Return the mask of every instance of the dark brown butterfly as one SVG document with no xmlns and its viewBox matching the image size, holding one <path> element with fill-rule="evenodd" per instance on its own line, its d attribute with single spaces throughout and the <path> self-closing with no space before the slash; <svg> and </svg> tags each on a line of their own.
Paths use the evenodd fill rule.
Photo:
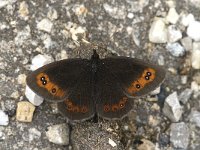
<svg viewBox="0 0 200 150">
<path fill-rule="evenodd" d="M 107 119 L 119 119 L 126 115 L 132 108 L 130 102 L 132 98 L 145 95 L 160 85 L 164 79 L 165 75 L 165 70 L 159 66 L 140 60 L 127 57 L 120 57 L 120 56 L 101 59 L 94 49 L 94 52 L 90 60 L 86 59 L 68 59 L 55 62 L 44 66 L 31 73 L 27 78 L 27 84 L 35 93 L 44 98 L 53 102 L 58 102 L 58 107 L 61 113 L 69 119 L 73 121 L 82 121 L 93 117 L 95 113 L 100 116 Z"/>
</svg>

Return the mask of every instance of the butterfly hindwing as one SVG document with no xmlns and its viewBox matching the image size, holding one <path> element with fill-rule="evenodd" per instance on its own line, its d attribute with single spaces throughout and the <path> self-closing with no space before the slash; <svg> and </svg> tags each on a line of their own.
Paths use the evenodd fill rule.
<svg viewBox="0 0 200 150">
<path fill-rule="evenodd" d="M 66 117 L 70 120 L 75 121 L 82 121 L 91 118 L 95 113 L 95 107 L 94 103 L 95 103 L 93 90 L 94 90 L 92 78 L 90 70 L 85 70 L 81 77 L 77 82 L 76 86 L 73 88 L 69 90 L 71 90 L 69 95 L 67 99 L 65 99 L 65 101 L 58 103 L 58 108 L 62 115 Z"/>
<path fill-rule="evenodd" d="M 26 80 L 28 85 L 35 93 L 44 98 L 48 100 L 57 101 L 57 102 L 62 101 L 69 95 L 69 89 L 72 88 L 80 77 L 82 73 L 88 65 L 88 60 L 78 59 L 68 59 L 64 60 L 58 61 L 44 66 L 31 73 L 27 78 Z"/>
<path fill-rule="evenodd" d="M 96 85 L 96 89 L 97 93 L 96 98 L 97 102 L 96 103 L 96 108 L 98 115 L 106 119 L 119 119 L 126 115 L 132 108 L 130 101 L 130 100 L 124 93 L 119 83 L 117 78 L 110 73 L 109 69 L 105 68 L 104 66 L 100 66 L 98 72 L 96 76 L 97 78 Z"/>
</svg>

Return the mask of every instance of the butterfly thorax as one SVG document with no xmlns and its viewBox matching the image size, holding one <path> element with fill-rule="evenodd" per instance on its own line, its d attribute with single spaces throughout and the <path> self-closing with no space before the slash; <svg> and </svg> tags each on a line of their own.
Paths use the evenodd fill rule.
<svg viewBox="0 0 200 150">
<path fill-rule="evenodd" d="M 93 50 L 93 54 L 91 58 L 91 65 L 93 74 L 96 74 L 97 70 L 98 72 L 98 69 L 99 59 L 100 61 L 99 56 L 96 51 L 97 50 Z"/>
</svg>

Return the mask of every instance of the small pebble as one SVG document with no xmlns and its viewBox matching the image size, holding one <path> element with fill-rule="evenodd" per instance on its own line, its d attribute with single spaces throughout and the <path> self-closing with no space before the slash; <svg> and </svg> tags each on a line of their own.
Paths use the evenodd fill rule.
<svg viewBox="0 0 200 150">
<path fill-rule="evenodd" d="M 175 8 L 170 8 L 166 18 L 167 21 L 172 24 L 176 24 L 179 18 L 179 14 L 177 12 Z"/>
<path fill-rule="evenodd" d="M 138 146 L 137 149 L 138 150 L 155 150 L 156 148 L 155 144 L 148 140 L 144 139 L 141 140 L 143 143 Z"/>
<path fill-rule="evenodd" d="M 47 18 L 43 19 L 39 22 L 37 24 L 37 28 L 40 30 L 45 31 L 49 33 L 50 33 L 53 27 L 53 23 L 48 19 Z"/>
<path fill-rule="evenodd" d="M 174 25 L 170 25 L 169 27 L 168 25 L 168 33 L 167 31 L 168 35 L 167 33 L 168 38 L 168 42 L 171 43 L 175 42 L 181 39 L 182 38 L 182 34 L 180 30 Z"/>
<path fill-rule="evenodd" d="M 200 112 L 195 110 L 192 110 L 188 118 L 189 118 L 190 122 L 194 123 L 196 126 L 200 128 Z"/>
<path fill-rule="evenodd" d="M 56 10 L 52 8 L 51 7 L 47 14 L 47 15 L 50 20 L 56 20 L 58 18 L 58 14 Z"/>
<path fill-rule="evenodd" d="M 56 125 L 53 125 L 47 128 L 48 132 L 47 130 L 46 135 L 49 141 L 56 144 L 61 145 L 68 145 L 69 143 L 69 126 L 68 128 L 67 124 L 60 124 Z"/>
<path fill-rule="evenodd" d="M 184 15 L 181 17 L 181 21 L 182 25 L 184 25 L 186 27 L 193 21 L 196 19 L 194 18 L 193 14 L 187 14 L 189 15 Z"/>
<path fill-rule="evenodd" d="M 198 92 L 200 89 L 200 87 L 197 82 L 193 81 L 191 83 L 191 88 L 194 92 Z"/>
<path fill-rule="evenodd" d="M 200 41 L 200 21 L 192 21 L 189 25 L 187 29 L 187 35 L 191 38 L 196 41 Z"/>
<path fill-rule="evenodd" d="M 181 43 L 186 51 L 188 51 L 192 50 L 193 46 L 192 43 L 192 39 L 189 37 L 185 37 L 181 39 Z"/>
<path fill-rule="evenodd" d="M 193 48 L 191 58 L 192 68 L 196 69 L 200 69 L 200 42 L 193 42 Z"/>
<path fill-rule="evenodd" d="M 45 99 L 39 96 L 34 92 L 30 89 L 28 85 L 26 85 L 25 91 L 25 95 L 27 98 L 33 105 L 38 106 L 42 104 L 44 100 Z"/>
<path fill-rule="evenodd" d="M 21 101 L 23 102 L 18 102 L 17 107 L 16 119 L 21 122 L 32 122 L 33 114 L 35 110 L 35 106 L 30 103 L 26 101 Z"/>
<path fill-rule="evenodd" d="M 160 86 L 158 87 L 149 94 L 151 95 L 156 95 L 160 93 Z"/>
<path fill-rule="evenodd" d="M 5 112 L 1 110 L 0 111 L 0 126 L 7 126 L 9 122 L 9 118 L 7 114 L 5 114 Z"/>
<path fill-rule="evenodd" d="M 189 0 L 186 2 L 190 2 L 188 3 L 194 6 L 194 7 L 199 8 L 200 8 L 200 1 L 198 0 Z M 199 10 L 200 9 L 198 9 L 198 10 Z"/>
<path fill-rule="evenodd" d="M 36 139 L 40 139 L 41 135 L 41 132 L 35 128 L 31 128 L 27 131 L 29 131 L 29 142 L 30 142 Z"/>
<path fill-rule="evenodd" d="M 26 84 L 26 74 L 22 74 L 18 75 L 18 76 L 17 80 L 19 84 L 24 85 Z"/>
<path fill-rule="evenodd" d="M 113 147 L 116 147 L 117 145 L 113 140 L 109 138 L 109 142 L 108 140 L 109 144 Z"/>
<path fill-rule="evenodd" d="M 153 43 L 166 43 L 167 41 L 167 29 L 165 23 L 162 18 L 160 18 L 156 20 L 152 23 L 149 33 L 149 40 Z"/>
<path fill-rule="evenodd" d="M 183 91 L 181 93 L 178 97 L 179 100 L 184 104 L 186 104 L 190 98 L 193 92 L 192 89 L 186 88 L 188 89 L 186 89 Z"/>
<path fill-rule="evenodd" d="M 9 4 L 9 1 L 5 0 L 0 0 L 0 8 L 2 8 Z"/>
<path fill-rule="evenodd" d="M 171 94 L 165 99 L 163 110 L 163 113 L 173 122 L 178 122 L 180 119 L 182 115 L 183 111 L 183 109 L 179 102 L 177 92 L 175 92 Z"/>
<path fill-rule="evenodd" d="M 38 55 L 33 58 L 32 61 L 31 70 L 33 71 L 43 66 L 52 62 L 53 60 L 53 58 L 51 56 L 38 54 Z"/>
<path fill-rule="evenodd" d="M 26 21 L 28 18 L 29 10 L 28 5 L 26 1 L 22 1 L 20 4 L 19 11 L 18 10 L 20 17 L 21 17 L 25 19 Z"/>
<path fill-rule="evenodd" d="M 188 146 L 189 142 L 189 131 L 188 126 L 183 122 L 179 122 L 181 123 L 172 123 L 170 127 L 171 131 L 170 132 L 170 140 L 171 142 L 174 147 L 175 148 L 180 149 L 184 149 L 186 150 Z"/>
<path fill-rule="evenodd" d="M 172 55 L 176 57 L 180 57 L 185 55 L 185 49 L 177 42 L 175 43 L 168 43 L 166 46 L 166 48 L 171 54 Z"/>
<path fill-rule="evenodd" d="M 125 18 L 127 15 L 126 9 L 123 5 L 121 6 L 116 7 L 111 5 L 107 3 L 104 3 L 103 6 L 104 9 L 107 14 L 116 19 L 125 19 Z"/>
</svg>

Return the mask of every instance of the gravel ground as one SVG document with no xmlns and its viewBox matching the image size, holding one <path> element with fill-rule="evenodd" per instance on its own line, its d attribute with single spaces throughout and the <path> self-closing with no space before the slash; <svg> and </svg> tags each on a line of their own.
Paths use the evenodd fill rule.
<svg viewBox="0 0 200 150">
<path fill-rule="evenodd" d="M 115 0 L 110 1 L 102 0 L 97 1 L 77 0 L 64 0 L 60 1 L 50 0 L 43 1 L 35 0 L 28 1 L 6 0 L 0 0 L 0 115 L 0 150 L 63 150 L 72 148 L 75 149 L 101 150 L 110 149 L 128 149 L 151 150 L 156 149 L 160 150 L 183 149 L 197 150 L 200 149 L 200 135 L 199 131 L 200 123 L 200 26 L 200 0 L 167 1 L 157 0 L 123 0 L 125 1 Z M 101 56 L 116 55 L 134 57 L 153 62 L 162 65 L 166 68 L 166 78 L 160 89 L 156 95 L 152 94 L 145 97 L 133 100 L 133 109 L 124 119 L 117 121 L 108 121 L 97 117 L 88 121 L 82 123 L 74 124 L 69 127 L 67 121 L 54 109 L 53 104 L 45 101 L 40 105 L 35 107 L 35 111 L 31 122 L 21 122 L 16 118 L 17 106 L 20 101 L 28 101 L 25 95 L 25 78 L 31 71 L 30 69 L 33 58 L 39 54 L 45 55 L 56 61 L 64 58 L 83 57 L 90 57 L 90 52 L 83 48 L 77 48 L 82 37 L 93 43 L 103 43 L 107 50 L 101 52 Z M 55 132 L 60 128 L 64 129 L 56 135 L 52 132 L 52 127 Z M 59 139 L 65 139 L 59 143 L 55 141 Z M 57 129 L 54 125 L 59 125 Z M 68 139 L 71 144 L 68 144 Z"/>
</svg>

